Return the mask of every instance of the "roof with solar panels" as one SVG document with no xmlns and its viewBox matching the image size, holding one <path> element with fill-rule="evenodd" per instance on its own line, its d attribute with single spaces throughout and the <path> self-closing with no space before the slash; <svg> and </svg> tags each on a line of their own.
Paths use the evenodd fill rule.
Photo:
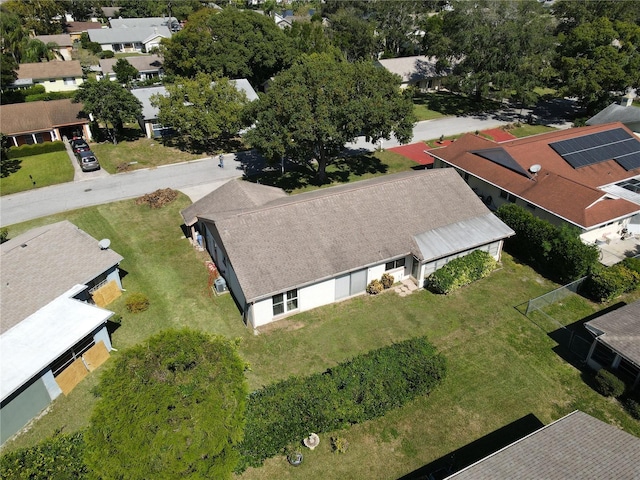
<svg viewBox="0 0 640 480">
<path fill-rule="evenodd" d="M 432 152 L 435 157 L 457 168 L 524 200 L 534 206 L 548 211 L 584 229 L 589 229 L 616 219 L 640 212 L 640 139 L 619 121 L 609 124 L 567 129 L 504 142 L 497 143 L 477 135 L 467 134 L 449 146 Z"/>
</svg>

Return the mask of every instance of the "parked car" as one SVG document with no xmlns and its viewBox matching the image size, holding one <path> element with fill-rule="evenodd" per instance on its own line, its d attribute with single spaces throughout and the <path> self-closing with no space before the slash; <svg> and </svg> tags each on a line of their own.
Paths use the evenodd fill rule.
<svg viewBox="0 0 640 480">
<path fill-rule="evenodd" d="M 83 151 L 89 151 L 90 149 L 89 145 L 88 145 L 84 139 L 80 138 L 76 138 L 72 140 L 71 140 L 70 144 L 73 151 L 76 154 Z"/>
<path fill-rule="evenodd" d="M 96 170 L 100 169 L 100 165 L 97 159 L 92 151 L 87 150 L 85 151 L 81 151 L 76 153 L 76 157 L 82 171 L 89 171 Z"/>
</svg>

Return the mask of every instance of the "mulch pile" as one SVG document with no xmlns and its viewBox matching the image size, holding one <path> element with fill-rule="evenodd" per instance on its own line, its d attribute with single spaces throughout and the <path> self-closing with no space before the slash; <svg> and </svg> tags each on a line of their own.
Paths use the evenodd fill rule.
<svg viewBox="0 0 640 480">
<path fill-rule="evenodd" d="M 148 194 L 138 198 L 135 203 L 138 205 L 147 204 L 152 208 L 160 208 L 172 202 L 177 198 L 178 192 L 170 188 L 160 189 Z"/>
</svg>

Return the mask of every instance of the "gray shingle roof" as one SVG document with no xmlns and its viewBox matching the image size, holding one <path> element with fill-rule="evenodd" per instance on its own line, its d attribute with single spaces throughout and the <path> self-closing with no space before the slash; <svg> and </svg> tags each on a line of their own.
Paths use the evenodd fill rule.
<svg viewBox="0 0 640 480">
<path fill-rule="evenodd" d="M 406 172 L 309 192 L 274 200 L 260 207 L 219 218 L 202 215 L 201 219 L 214 223 L 248 302 L 269 296 L 275 293 L 412 253 L 422 256 L 413 237 L 425 232 L 458 222 L 484 216 L 490 212 L 453 168 L 428 171 Z"/>
<path fill-rule="evenodd" d="M 68 221 L 64 221 L 35 228 L 0 245 L 2 272 L 2 279 L 0 287 L 0 301 L 2 316 L 0 322 L 0 331 L 4 332 L 77 284 L 85 284 L 120 262 L 124 258 L 112 250 L 101 250 L 98 246 L 98 241 Z"/>
<path fill-rule="evenodd" d="M 136 28 L 145 27 L 143 28 L 162 26 L 168 26 L 170 19 L 169 17 L 144 17 L 142 18 L 113 18 L 109 20 L 111 28 Z M 176 17 L 171 17 L 172 21 L 177 22 Z"/>
<path fill-rule="evenodd" d="M 207 218 L 215 219 L 228 214 L 257 207 L 279 198 L 287 197 L 286 192 L 278 188 L 258 184 L 238 179 L 234 179 L 228 182 L 183 210 L 181 214 L 187 226 L 193 225 L 197 220 L 198 216 L 207 216 Z"/>
<path fill-rule="evenodd" d="M 87 32 L 91 41 L 96 42 L 102 45 L 106 44 L 123 43 L 142 43 L 154 36 L 160 35 L 165 38 L 171 38 L 171 33 L 166 26 L 159 26 L 157 27 L 120 28 L 112 28 L 89 30 Z"/>
<path fill-rule="evenodd" d="M 603 333 L 598 337 L 601 342 L 620 354 L 636 365 L 640 367 L 640 300 L 634 302 L 607 313 L 585 324 L 591 331 L 595 330 Z"/>
<path fill-rule="evenodd" d="M 0 117 L 2 125 L 2 132 L 8 135 L 14 135 L 51 130 L 55 127 L 84 124 L 89 123 L 89 119 L 82 111 L 83 103 L 74 103 L 69 99 L 61 99 L 59 100 L 30 102 L 2 105 L 0 107 Z"/>
<path fill-rule="evenodd" d="M 516 442 L 449 477 L 452 480 L 529 480 L 533 479 L 560 480 L 574 479 L 589 480 L 613 479 L 620 480 L 631 480 L 640 478 L 640 439 L 613 426 L 596 419 L 585 413 L 576 411 Z"/>
<path fill-rule="evenodd" d="M 626 125 L 627 127 L 636 132 L 640 131 L 640 107 L 632 106 L 623 106 L 616 103 L 613 103 L 608 106 L 586 121 L 586 125 L 596 125 L 614 122 L 620 122 Z"/>
<path fill-rule="evenodd" d="M 46 44 L 50 43 L 54 43 L 61 47 L 65 47 L 72 46 L 73 42 L 69 34 L 56 34 L 52 35 L 38 35 L 34 37 Z"/>
<path fill-rule="evenodd" d="M 81 77 L 83 73 L 81 65 L 78 60 L 73 60 L 69 61 L 56 61 L 32 63 L 24 63 L 19 65 L 18 72 L 18 79 L 31 79 L 35 80 L 48 79 L 57 79 L 71 77 Z"/>
<path fill-rule="evenodd" d="M 402 83 L 413 82 L 423 79 L 441 76 L 442 74 L 437 72 L 436 66 L 438 58 L 425 56 L 411 56 L 409 57 L 403 57 L 377 60 L 380 65 L 392 73 L 399 75 L 402 79 Z"/>
</svg>

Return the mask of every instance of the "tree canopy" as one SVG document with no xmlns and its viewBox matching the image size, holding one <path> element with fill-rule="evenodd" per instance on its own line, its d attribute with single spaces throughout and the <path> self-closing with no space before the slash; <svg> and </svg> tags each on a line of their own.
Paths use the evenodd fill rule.
<svg viewBox="0 0 640 480">
<path fill-rule="evenodd" d="M 161 333 L 113 358 L 111 366 L 104 372 L 96 389 L 99 399 L 91 417 L 90 425 L 85 435 L 87 464 L 96 477 L 104 479 L 214 479 L 230 478 L 239 458 L 234 446 L 242 440 L 247 390 L 244 374 L 245 365 L 238 355 L 236 344 L 225 338 L 188 330 L 172 330 Z"/>
<path fill-rule="evenodd" d="M 112 82 L 106 77 L 99 81 L 90 80 L 81 84 L 75 94 L 74 101 L 83 103 L 84 111 L 93 115 L 96 120 L 104 122 L 107 129 L 111 135 L 113 142 L 117 144 L 117 135 L 122 129 L 125 122 L 135 122 L 142 113 L 142 104 L 132 93 L 117 82 Z"/>
<path fill-rule="evenodd" d="M 16 14 L 20 17 L 27 32 L 33 31 L 37 35 L 53 34 L 62 33 L 62 21 L 59 19 L 64 19 L 65 9 L 63 2 L 55 0 L 8 0 L 3 5 L 3 10 Z"/>
<path fill-rule="evenodd" d="M 452 75 L 450 81 L 452 88 L 461 89 L 464 93 L 475 94 L 477 98 L 487 94 L 490 88 L 501 90 L 507 98 L 516 89 L 522 97 L 522 90 L 532 90 L 535 86 L 543 84 L 551 75 L 551 65 L 553 53 L 553 22 L 551 16 L 545 12 L 536 0 L 504 1 L 479 0 L 472 2 L 452 2 L 452 8 L 442 12 L 439 18 L 431 19 L 425 24 L 426 34 L 424 38 L 425 51 L 429 55 L 435 55 L 440 61 L 442 67 L 452 67 Z"/>
<path fill-rule="evenodd" d="M 253 111 L 255 126 L 244 137 L 268 159 L 275 162 L 284 158 L 309 166 L 317 160 L 317 175 L 320 182 L 326 179 L 326 167 L 344 149 L 345 145 L 360 135 L 366 136 L 369 141 L 375 142 L 381 139 L 389 139 L 392 134 L 403 144 L 412 138 L 412 128 L 415 121 L 412 102 L 409 95 L 400 91 L 400 78 L 370 63 L 361 62 L 353 63 L 338 60 L 330 54 L 315 54 L 301 57 L 293 66 L 276 77 L 263 97 L 256 103 Z"/>
<path fill-rule="evenodd" d="M 185 28 L 168 40 L 163 40 L 164 68 L 168 73 L 184 77 L 193 77 L 200 72 L 228 78 L 247 78 L 255 87 L 292 63 L 293 49 L 291 39 L 269 18 L 252 11 L 241 11 L 234 8 L 226 8 L 221 11 L 210 9 L 203 9 L 190 16 Z"/>
<path fill-rule="evenodd" d="M 119 58 L 113 66 L 113 70 L 116 75 L 116 79 L 119 83 L 128 85 L 129 84 L 136 79 L 139 73 L 137 69 L 127 60 L 124 58 Z"/>
<path fill-rule="evenodd" d="M 157 95 L 152 98 L 152 104 L 160 109 L 158 119 L 163 125 L 172 127 L 192 149 L 203 149 L 209 153 L 213 153 L 225 143 L 238 134 L 243 125 L 243 115 L 245 106 L 248 101 L 244 92 L 238 90 L 235 85 L 226 78 L 217 79 L 204 73 L 198 73 L 194 79 L 177 77 L 174 84 L 166 85 L 168 96 Z"/>
</svg>

